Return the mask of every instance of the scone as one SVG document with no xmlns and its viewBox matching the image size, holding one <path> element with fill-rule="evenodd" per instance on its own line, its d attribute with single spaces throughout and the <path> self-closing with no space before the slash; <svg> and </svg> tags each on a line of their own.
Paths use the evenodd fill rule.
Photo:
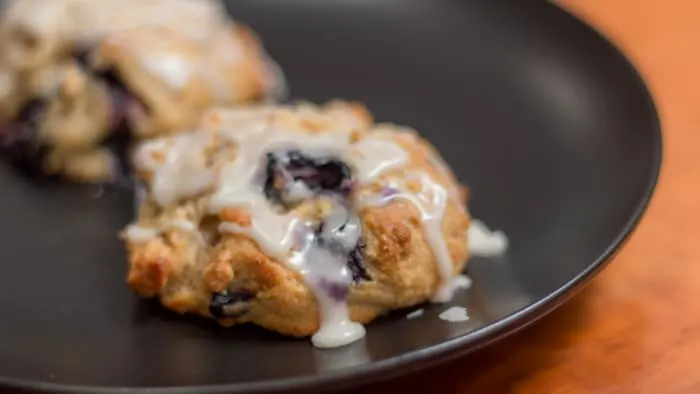
<svg viewBox="0 0 700 394">
<path fill-rule="evenodd" d="M 284 86 L 278 67 L 267 55 L 258 37 L 246 27 L 231 20 L 219 2 L 212 0 L 10 0 L 5 3 L 0 24 L 0 152 L 20 168 L 34 174 L 56 175 L 83 182 L 107 182 L 117 179 L 125 169 L 120 160 L 131 141 L 184 131 L 194 126 L 205 109 L 213 105 L 233 106 L 265 100 Z"/>
<path fill-rule="evenodd" d="M 441 302 L 450 300 L 468 256 L 467 234 L 470 221 L 463 190 L 436 150 L 411 129 L 389 124 L 374 124 L 371 115 L 360 105 L 336 100 L 325 105 L 254 106 L 232 109 L 217 108 L 206 112 L 195 131 L 146 141 L 134 152 L 134 168 L 146 191 L 135 221 L 121 233 L 129 255 L 128 283 L 140 297 L 158 297 L 163 306 L 179 313 L 192 313 L 217 320 L 225 326 L 249 322 L 292 337 L 308 337 L 319 347 L 341 346 L 364 336 L 363 324 L 391 310 L 412 306 L 429 300 Z"/>
</svg>

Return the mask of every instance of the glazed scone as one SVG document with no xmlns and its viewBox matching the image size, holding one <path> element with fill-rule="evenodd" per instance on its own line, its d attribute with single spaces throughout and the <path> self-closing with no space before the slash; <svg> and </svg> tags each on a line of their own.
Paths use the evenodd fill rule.
<svg viewBox="0 0 700 394">
<path fill-rule="evenodd" d="M 134 154 L 134 167 L 146 190 L 136 220 L 121 233 L 129 255 L 128 283 L 140 297 L 158 297 L 163 306 L 179 313 L 193 313 L 218 320 L 223 326 L 250 322 L 285 335 L 311 338 L 314 345 L 321 347 L 342 346 L 364 336 L 363 324 L 393 309 L 408 307 L 429 300 L 443 302 L 450 300 L 468 256 L 467 234 L 470 221 L 463 190 L 434 148 L 410 129 L 390 124 L 374 124 L 370 113 L 358 104 L 336 101 L 323 105 L 256 106 L 208 111 L 194 132 L 155 139 L 141 144 Z"/>
<path fill-rule="evenodd" d="M 122 169 L 119 160 L 130 141 L 183 131 L 194 126 L 206 108 L 213 105 L 231 106 L 263 101 L 283 88 L 283 79 L 277 66 L 266 53 L 259 38 L 248 28 L 230 19 L 219 2 L 212 0 L 9 0 L 5 4 L 0 22 L 0 110 L 0 152 L 24 170 L 40 174 L 57 174 L 77 181 L 106 182 L 116 179 Z"/>
</svg>

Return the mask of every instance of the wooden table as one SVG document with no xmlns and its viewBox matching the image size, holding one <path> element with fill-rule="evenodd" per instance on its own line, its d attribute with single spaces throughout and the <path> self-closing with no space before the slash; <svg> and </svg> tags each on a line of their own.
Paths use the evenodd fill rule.
<svg viewBox="0 0 700 394">
<path fill-rule="evenodd" d="M 398 380 L 370 387 L 362 392 L 384 394 L 391 390 L 406 392 L 418 389 L 423 393 L 508 394 L 512 393 L 555 394 L 601 393 L 700 394 L 700 246 L 691 246 L 700 240 L 700 84 L 700 0 L 561 0 L 560 3 L 599 29 L 621 47 L 644 75 L 656 100 L 662 118 L 664 137 L 664 161 L 659 185 L 650 207 L 639 228 L 618 256 L 585 290 L 559 309 L 522 332 L 454 363 Z"/>
</svg>

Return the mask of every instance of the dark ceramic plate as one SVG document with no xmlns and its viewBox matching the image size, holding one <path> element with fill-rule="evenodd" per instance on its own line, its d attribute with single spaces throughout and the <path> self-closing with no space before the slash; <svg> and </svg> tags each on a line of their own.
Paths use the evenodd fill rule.
<svg viewBox="0 0 700 394">
<path fill-rule="evenodd" d="M 50 392 L 151 393 L 150 388 L 163 389 L 169 393 L 237 393 L 297 389 L 341 388 L 414 370 L 461 355 L 520 328 L 557 306 L 597 272 L 636 225 L 652 192 L 660 165 L 661 143 L 658 118 L 649 95 L 635 71 L 620 53 L 591 29 L 553 5 L 538 1 L 394 0 L 244 0 L 230 2 L 238 17 L 257 29 L 272 54 L 286 70 L 293 97 L 319 101 L 339 97 L 365 101 L 379 119 L 413 125 L 438 147 L 463 181 L 472 186 L 472 212 L 493 227 L 506 230 L 512 247 L 504 258 L 471 260 L 468 271 L 474 282 L 473 288 L 460 294 L 453 303 L 468 306 L 471 321 L 451 324 L 436 317 L 445 307 L 427 307 L 424 316 L 409 321 L 401 311 L 369 325 L 366 340 L 337 350 L 314 350 L 306 340 L 289 340 L 251 327 L 226 330 L 207 323 L 177 317 L 132 296 L 126 286 L 124 253 L 114 233 L 132 218 L 132 198 L 127 192 L 110 192 L 97 199 L 76 188 L 34 185 L 1 167 L 0 280 L 0 381 L 3 385 Z"/>
</svg>

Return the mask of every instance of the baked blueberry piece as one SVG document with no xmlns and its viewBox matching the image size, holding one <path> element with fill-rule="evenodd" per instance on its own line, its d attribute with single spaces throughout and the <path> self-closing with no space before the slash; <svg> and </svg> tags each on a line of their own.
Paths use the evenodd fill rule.
<svg viewBox="0 0 700 394">
<path fill-rule="evenodd" d="M 0 19 L 0 128 L 0 154 L 30 174 L 56 175 L 82 182 L 109 182 L 119 180 L 127 169 L 125 157 L 132 143 L 156 136 L 181 132 L 193 127 L 205 109 L 213 105 L 231 106 L 264 101 L 283 88 L 283 79 L 276 65 L 266 54 L 258 38 L 246 27 L 230 19 L 217 0 L 7 0 Z"/>
<path fill-rule="evenodd" d="M 153 139 L 140 145 L 134 154 L 134 167 L 146 190 L 136 219 L 121 233 L 129 255 L 128 285 L 141 297 L 157 297 L 165 307 L 182 314 L 191 313 L 215 319 L 225 326 L 249 322 L 289 336 L 309 337 L 318 348 L 349 344 L 365 335 L 363 324 L 389 311 L 431 301 L 450 301 L 468 257 L 467 237 L 470 220 L 463 191 L 434 148 L 411 129 L 389 124 L 375 124 L 363 106 L 339 100 L 322 105 L 256 106 L 208 111 L 193 132 Z"/>
</svg>

